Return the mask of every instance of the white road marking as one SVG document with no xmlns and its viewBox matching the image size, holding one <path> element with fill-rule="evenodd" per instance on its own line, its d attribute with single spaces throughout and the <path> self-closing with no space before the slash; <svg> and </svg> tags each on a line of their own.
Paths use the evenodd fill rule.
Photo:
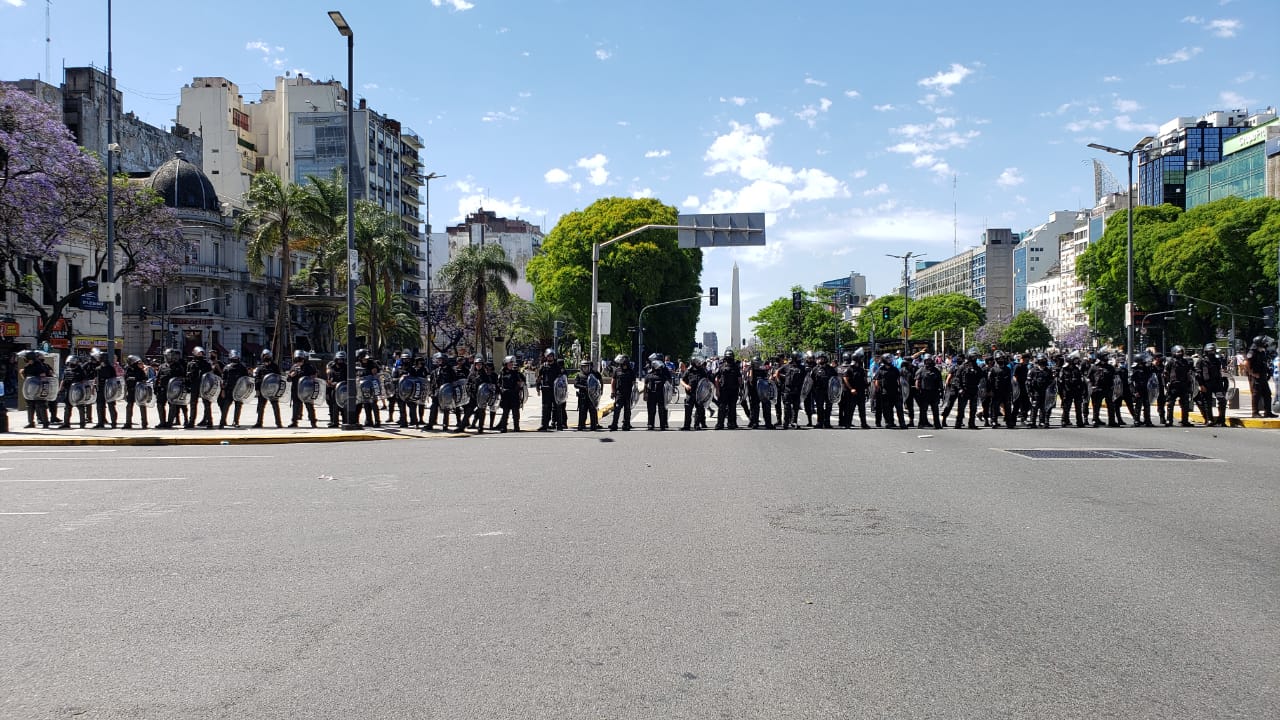
<svg viewBox="0 0 1280 720">
<path fill-rule="evenodd" d="M 490 531 L 492 532 L 477 533 L 472 536 L 477 537 L 481 537 L 498 536 L 505 535 L 505 532 L 501 531 Z"/>
<path fill-rule="evenodd" d="M 32 477 L 28 478 L 10 478 L 0 479 L 0 483 L 47 483 L 70 482 L 128 482 L 151 481 L 173 481 L 186 480 L 186 477 L 164 477 L 142 478 L 49 478 Z"/>
<path fill-rule="evenodd" d="M 275 456 L 263 455 L 220 455 L 216 456 L 116 456 L 109 458 L 103 458 L 100 460 L 196 460 L 242 458 L 271 458 Z M 69 457 L 50 457 L 46 458 L 32 457 L 25 457 L 21 458 L 12 458 L 12 460 L 51 461 L 83 461 L 85 458 Z M 10 468 L 0 468 L 2 470 Z"/>
<path fill-rule="evenodd" d="M 0 512 L 0 516 L 11 516 L 34 515 L 46 515 L 50 512 Z"/>
<path fill-rule="evenodd" d="M 0 449 L 0 454 L 32 454 L 75 453 L 112 453 L 117 452 L 117 449 L 111 448 L 56 448 L 51 449 L 47 448 L 34 448 L 30 449 Z"/>
</svg>

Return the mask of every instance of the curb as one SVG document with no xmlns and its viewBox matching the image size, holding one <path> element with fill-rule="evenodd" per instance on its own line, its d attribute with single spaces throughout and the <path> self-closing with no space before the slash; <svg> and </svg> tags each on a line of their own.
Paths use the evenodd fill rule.
<svg viewBox="0 0 1280 720">
<path fill-rule="evenodd" d="M 1280 429 L 1280 418 L 1268 418 L 1236 417 L 1228 415 L 1226 426 L 1231 427 L 1251 429 L 1268 429 L 1273 430 Z M 1203 424 L 1205 419 L 1199 412 L 1193 411 L 1189 413 L 1189 419 Z"/>
<path fill-rule="evenodd" d="M 34 446 L 39 447 L 66 446 L 191 446 L 223 445 L 265 445 L 315 443 L 329 443 L 385 441 L 440 440 L 472 437 L 467 433 L 455 433 L 415 436 L 391 434 L 353 433 L 324 433 L 326 434 L 279 436 L 267 435 L 202 437 L 198 436 L 154 436 L 141 435 L 125 437 L 101 436 L 77 437 L 52 437 L 46 436 L 24 437 L 0 437 L 0 447 Z"/>
</svg>

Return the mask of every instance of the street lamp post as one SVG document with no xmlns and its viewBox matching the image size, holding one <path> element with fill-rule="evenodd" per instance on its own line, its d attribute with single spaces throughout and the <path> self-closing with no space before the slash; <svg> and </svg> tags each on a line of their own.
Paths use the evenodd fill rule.
<svg viewBox="0 0 1280 720">
<path fill-rule="evenodd" d="M 432 172 L 422 177 L 425 189 L 425 203 L 427 244 L 426 257 L 427 262 L 426 277 L 426 303 L 427 339 L 434 349 L 433 330 L 432 287 L 432 239 L 430 213 L 430 181 L 446 177 L 446 175 Z"/>
<path fill-rule="evenodd" d="M 114 286 L 115 276 L 115 240 L 113 156 L 119 147 L 113 140 L 114 101 L 112 47 L 112 1 L 108 0 L 107 5 L 107 75 L 106 174 L 107 270 L 106 299 L 108 356 L 114 364 L 116 359 L 115 326 L 115 314 L 116 310 Z"/>
<path fill-rule="evenodd" d="M 346 201 L 347 267 L 348 265 L 346 346 L 349 354 L 354 353 L 356 330 L 355 298 L 357 280 L 357 264 L 354 240 L 354 119 L 353 60 L 354 48 L 354 33 L 340 11 L 329 11 L 328 15 L 341 35 L 347 38 L 347 113 L 346 174 L 347 178 Z M 347 386 L 344 430 L 353 430 L 361 427 L 356 418 L 356 398 L 355 359 L 353 355 L 347 361 Z"/>
<path fill-rule="evenodd" d="M 1133 157 L 1155 139 L 1151 136 L 1146 136 L 1135 145 L 1131 150 L 1127 151 L 1091 142 L 1088 147 L 1125 157 L 1127 161 L 1128 172 L 1127 199 L 1127 241 L 1126 248 L 1127 282 L 1127 298 L 1125 312 L 1126 342 L 1126 367 L 1132 367 L 1134 340 L 1134 272 L 1133 249 L 1133 207 L 1134 203 L 1133 188 Z"/>
<path fill-rule="evenodd" d="M 903 328 L 903 358 L 908 357 L 909 339 L 910 335 L 909 314 L 909 280 L 908 265 L 911 258 L 916 257 L 921 257 L 925 254 L 917 254 L 912 251 L 902 255 L 886 254 L 887 256 L 903 260 L 903 293 L 904 305 Z"/>
</svg>

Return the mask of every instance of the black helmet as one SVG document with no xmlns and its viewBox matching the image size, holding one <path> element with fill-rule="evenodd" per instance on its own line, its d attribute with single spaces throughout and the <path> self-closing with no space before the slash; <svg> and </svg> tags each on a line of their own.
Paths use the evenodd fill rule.
<svg viewBox="0 0 1280 720">
<path fill-rule="evenodd" d="M 171 363 L 180 361 L 181 357 L 181 354 L 177 348 L 166 348 L 163 353 L 165 361 Z"/>
<path fill-rule="evenodd" d="M 852 362 L 853 357 L 852 353 L 846 351 L 842 354 L 841 359 L 842 363 L 848 364 Z"/>
<path fill-rule="evenodd" d="M 796 362 L 802 361 L 804 357 L 800 351 L 794 351 L 791 355 L 791 359 Z"/>
<path fill-rule="evenodd" d="M 735 355 L 734 350 L 728 349 L 723 352 L 723 359 L 728 360 L 735 360 Z"/>
<path fill-rule="evenodd" d="M 366 349 L 362 348 L 356 351 L 356 360 L 362 360 L 370 356 L 370 352 Z"/>
<path fill-rule="evenodd" d="M 628 362 L 628 357 L 624 354 L 618 354 L 614 359 L 615 363 L 620 365 L 624 363 Z"/>
<path fill-rule="evenodd" d="M 1179 345 L 1175 345 L 1172 349 L 1172 354 L 1178 357 L 1184 356 L 1185 350 L 1183 346 Z"/>
<path fill-rule="evenodd" d="M 1204 347 L 1204 352 L 1210 354 L 1216 354 L 1217 348 L 1214 343 L 1207 343 Z"/>
<path fill-rule="evenodd" d="M 345 351 L 336 351 L 334 358 L 335 361 L 341 361 L 345 362 L 347 358 Z"/>
</svg>

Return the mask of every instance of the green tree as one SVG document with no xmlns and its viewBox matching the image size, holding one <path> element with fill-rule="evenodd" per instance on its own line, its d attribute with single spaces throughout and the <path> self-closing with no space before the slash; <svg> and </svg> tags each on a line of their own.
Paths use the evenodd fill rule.
<svg viewBox="0 0 1280 720">
<path fill-rule="evenodd" d="M 1228 197 L 1184 212 L 1174 206 L 1136 207 L 1134 213 L 1134 299 L 1139 311 L 1154 311 L 1187 307 L 1187 299 L 1178 297 L 1170 306 L 1167 295 L 1168 290 L 1233 307 L 1238 315 L 1259 315 L 1261 306 L 1273 303 L 1276 296 L 1277 244 L 1280 239 L 1280 200 L 1265 198 L 1250 200 Z M 1105 234 L 1077 260 L 1077 276 L 1088 285 L 1084 304 L 1095 319 L 1095 330 L 1105 337 L 1117 339 L 1123 335 L 1126 292 L 1126 213 L 1116 213 L 1108 220 Z M 1215 328 L 1230 325 L 1230 316 L 1219 317 L 1214 307 L 1201 302 L 1189 317 L 1181 313 L 1165 320 L 1171 337 L 1194 343 L 1214 336 Z M 1238 318 L 1242 337 L 1259 329 L 1258 321 Z"/>
<path fill-rule="evenodd" d="M 335 293 L 346 284 L 346 185 L 342 168 L 335 168 L 329 178 L 308 176 L 298 214 L 301 220 L 299 247 L 312 254 L 312 260 L 294 279 L 297 284 L 314 284 L 318 292 Z"/>
<path fill-rule="evenodd" d="M 518 273 L 515 267 L 508 259 L 501 245 L 493 243 L 484 246 L 470 245 L 465 247 L 452 259 L 440 268 L 441 283 L 447 289 L 449 298 L 448 305 L 450 313 L 461 320 L 465 315 L 469 301 L 474 306 L 476 350 L 484 353 L 489 346 L 485 327 L 486 313 L 491 298 L 497 305 L 505 305 L 511 296 L 508 284 L 516 281 Z"/>
<path fill-rule="evenodd" d="M 377 317 L 384 303 L 380 298 L 400 295 L 396 291 L 404 277 L 406 263 L 412 262 L 414 258 L 410 235 L 403 229 L 399 216 L 387 211 L 370 201 L 362 200 L 355 205 L 354 244 L 360 259 L 360 279 L 363 286 L 370 287 L 374 301 L 371 305 L 373 334 L 369 339 L 370 350 L 377 358 L 382 347 L 384 338 L 380 333 L 381 323 Z M 420 344 L 420 339 L 415 339 L 409 347 L 417 348 Z"/>
<path fill-rule="evenodd" d="M 603 242 L 648 224 L 675 225 L 678 210 L 655 199 L 604 198 L 584 209 L 564 215 L 543 243 L 541 254 L 531 260 L 526 271 L 540 301 L 560 305 L 572 316 L 578 328 L 590 329 L 591 260 L 593 243 Z M 632 342 L 627 329 L 646 305 L 702 294 L 699 279 L 702 268 L 702 251 L 678 248 L 676 230 L 650 230 L 602 249 L 598 274 L 599 301 L 612 303 L 613 332 L 602 338 L 602 357 L 627 351 Z M 666 312 L 661 323 L 653 323 L 646 332 L 645 344 L 660 352 L 687 356 L 692 349 L 701 304 L 694 304 L 687 310 Z"/>
<path fill-rule="evenodd" d="M 542 300 L 526 301 L 519 298 L 513 298 L 513 330 L 511 340 L 516 344 L 529 347 L 550 348 L 554 341 L 556 325 L 560 323 L 561 339 L 576 337 L 581 333 L 572 316 L 563 306 Z"/>
<path fill-rule="evenodd" d="M 1022 311 L 1014 316 L 1001 335 L 1000 344 L 1004 349 L 1019 352 L 1048 348 L 1052 341 L 1052 333 L 1037 314 L 1032 311 Z"/>
<path fill-rule="evenodd" d="M 792 293 L 803 292 L 801 310 L 795 310 L 792 295 L 776 299 L 748 319 L 754 324 L 753 333 L 759 342 L 759 351 L 771 356 L 797 350 L 812 349 L 838 350 L 837 346 L 853 342 L 853 328 L 834 311 L 834 292 L 827 288 L 819 288 L 812 292 L 805 291 L 799 286 L 793 286 Z"/>
<path fill-rule="evenodd" d="M 376 333 L 394 347 L 418 348 L 421 343 L 421 328 L 418 318 L 404 297 L 398 293 L 381 295 L 378 301 L 381 305 L 380 312 L 371 312 L 370 287 L 362 285 L 356 288 L 356 333 L 367 339 L 373 334 L 373 322 L 379 323 Z M 345 304 L 340 310 L 335 322 L 335 331 L 345 328 L 347 321 Z"/>
<path fill-rule="evenodd" d="M 290 349 L 288 301 L 290 278 L 287 271 L 295 243 L 304 236 L 301 214 L 306 192 L 302 186 L 284 183 L 280 177 L 269 171 L 255 173 L 245 197 L 246 211 L 237 221 L 237 232 L 250 235 L 246 250 L 248 268 L 255 276 L 261 276 L 265 269 L 266 259 L 279 253 L 281 269 L 280 288 L 272 346 L 277 357 L 288 357 Z"/>
</svg>

